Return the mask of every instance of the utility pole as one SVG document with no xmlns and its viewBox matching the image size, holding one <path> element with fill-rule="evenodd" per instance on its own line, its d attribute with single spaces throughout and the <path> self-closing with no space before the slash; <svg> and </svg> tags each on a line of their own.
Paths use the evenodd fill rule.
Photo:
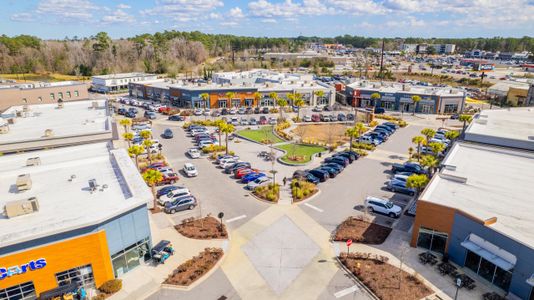
<svg viewBox="0 0 534 300">
<path fill-rule="evenodd" d="M 385 44 L 385 40 L 383 37 L 381 51 L 380 69 L 379 75 L 382 76 L 383 72 L 383 66 L 384 50 Z"/>
</svg>

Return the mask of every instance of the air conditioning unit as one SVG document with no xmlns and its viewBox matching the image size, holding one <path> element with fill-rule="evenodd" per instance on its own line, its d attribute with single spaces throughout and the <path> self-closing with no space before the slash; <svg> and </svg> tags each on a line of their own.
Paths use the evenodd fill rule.
<svg viewBox="0 0 534 300">
<path fill-rule="evenodd" d="M 14 217 L 32 213 L 39 211 L 39 205 L 37 197 L 33 197 L 23 200 L 19 200 L 7 202 L 4 208 L 5 214 L 9 219 Z"/>
<path fill-rule="evenodd" d="M 30 176 L 30 174 L 22 174 L 17 177 L 16 184 L 18 192 L 27 191 L 25 190 L 30 190 L 32 186 L 32 182 Z"/>
<path fill-rule="evenodd" d="M 52 137 L 53 135 L 53 130 L 51 129 L 46 129 L 44 133 L 44 137 Z"/>
<path fill-rule="evenodd" d="M 41 164 L 41 162 L 40 157 L 35 157 L 31 158 L 28 158 L 26 162 L 26 166 L 36 166 Z"/>
</svg>

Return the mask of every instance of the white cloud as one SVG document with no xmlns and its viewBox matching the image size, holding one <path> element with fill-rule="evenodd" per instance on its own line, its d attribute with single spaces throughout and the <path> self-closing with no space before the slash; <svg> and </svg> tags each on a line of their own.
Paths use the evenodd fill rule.
<svg viewBox="0 0 534 300">
<path fill-rule="evenodd" d="M 266 19 L 261 19 L 260 22 L 265 23 L 276 23 L 278 22 L 274 19 L 270 18 Z"/>
<path fill-rule="evenodd" d="M 241 19 L 239 18 L 244 18 L 245 16 L 243 12 L 240 7 L 236 7 L 231 9 L 230 8 L 229 14 L 231 18 L 236 18 Z"/>
<path fill-rule="evenodd" d="M 213 12 L 209 14 L 209 18 L 212 19 L 218 19 L 222 18 L 221 14 Z"/>
<path fill-rule="evenodd" d="M 259 0 L 253 1 L 247 5 L 251 15 L 268 18 L 280 17 L 285 18 L 295 18 L 304 15 L 315 15 L 334 14 L 336 9 L 327 6 L 319 0 L 304 0 L 301 2 L 295 2 L 291 0 L 286 0 L 281 3 L 273 3 L 266 0 Z"/>
<path fill-rule="evenodd" d="M 221 26 L 230 27 L 236 27 L 240 24 L 238 22 L 234 21 L 227 21 L 219 23 Z"/>
<path fill-rule="evenodd" d="M 41 0 L 37 6 L 36 12 L 37 14 L 46 16 L 48 18 L 55 18 L 58 22 L 75 21 L 91 21 L 93 17 L 93 11 L 99 8 L 91 2 L 87 0 Z"/>
<path fill-rule="evenodd" d="M 117 7 L 119 9 L 130 9 L 131 7 L 131 6 L 126 4 L 120 3 L 122 4 L 118 4 Z"/>
<path fill-rule="evenodd" d="M 34 16 L 30 13 L 26 13 L 22 12 L 24 13 L 16 13 L 12 15 L 11 14 L 10 20 L 18 22 L 30 22 L 35 21 L 35 20 Z"/>
<path fill-rule="evenodd" d="M 141 11 L 141 13 L 145 15 L 167 17 L 180 22 L 192 21 L 204 18 L 207 13 L 212 12 L 219 7 L 221 7 L 225 4 L 220 0 L 157 0 L 155 7 Z"/>
<path fill-rule="evenodd" d="M 133 23 L 135 19 L 132 15 L 130 15 L 121 9 L 119 9 L 110 14 L 103 17 L 102 18 L 102 23 L 107 24 L 128 23 Z"/>
</svg>

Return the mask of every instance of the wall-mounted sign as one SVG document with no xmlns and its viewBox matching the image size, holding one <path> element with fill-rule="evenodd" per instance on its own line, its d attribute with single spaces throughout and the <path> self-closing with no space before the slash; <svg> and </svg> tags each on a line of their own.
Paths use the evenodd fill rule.
<svg viewBox="0 0 534 300">
<path fill-rule="evenodd" d="M 9 277 L 16 275 L 23 274 L 29 271 L 33 271 L 44 268 L 47 264 L 46 260 L 43 258 L 39 258 L 41 259 L 33 260 L 25 264 L 15 266 L 7 267 L 0 267 L 0 280 Z"/>
</svg>

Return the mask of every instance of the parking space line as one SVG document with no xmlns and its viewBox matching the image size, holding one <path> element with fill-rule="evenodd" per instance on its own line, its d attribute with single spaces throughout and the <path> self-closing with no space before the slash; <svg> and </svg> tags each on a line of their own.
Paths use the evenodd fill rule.
<svg viewBox="0 0 534 300">
<path fill-rule="evenodd" d="M 242 215 L 240 216 L 226 220 L 226 223 L 229 223 L 243 219 L 247 217 L 246 215 Z"/>
<path fill-rule="evenodd" d="M 344 296 L 348 295 L 355 292 L 359 290 L 358 286 L 355 285 L 353 286 L 337 292 L 333 295 L 337 298 L 340 298 Z"/>
<path fill-rule="evenodd" d="M 322 213 L 323 212 L 325 211 L 321 209 L 308 203 L 304 203 L 304 205 L 312 209 Z"/>
</svg>

